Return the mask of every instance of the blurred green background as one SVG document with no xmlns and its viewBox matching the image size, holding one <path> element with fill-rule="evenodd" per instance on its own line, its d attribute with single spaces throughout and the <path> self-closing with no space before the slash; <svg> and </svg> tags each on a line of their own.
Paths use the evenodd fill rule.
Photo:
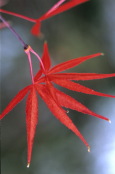
<svg viewBox="0 0 115 174">
<path fill-rule="evenodd" d="M 1 170 L 2 174 L 84 174 L 115 174 L 115 99 L 94 96 L 73 92 L 60 88 L 60 89 L 69 94 L 95 112 L 111 119 L 112 124 L 102 120 L 70 110 L 68 114 L 85 138 L 89 143 L 91 147 L 91 151 L 89 154 L 83 143 L 69 130 L 58 121 L 47 108 L 43 101 L 39 97 L 39 124 L 38 124 L 35 138 L 31 165 L 29 169 L 26 168 L 26 157 L 27 153 L 25 115 L 25 106 L 26 98 L 12 111 L 2 120 L 1 129 Z M 69 72 L 80 72 L 111 73 L 115 73 L 115 0 L 92 0 L 68 11 L 42 22 L 42 30 L 43 36 L 42 38 L 38 38 L 31 35 L 30 30 L 33 25 L 33 23 L 8 15 L 3 14 L 4 18 L 9 21 L 16 31 L 20 34 L 27 44 L 31 45 L 33 49 L 41 55 L 42 55 L 44 41 L 47 40 L 53 66 L 54 65 L 75 58 L 99 52 L 105 53 L 105 56 L 94 58 L 96 59 L 89 60 L 75 68 L 68 71 Z M 0 68 L 1 90 L 0 94 L 1 102 L 1 110 L 3 110 L 9 102 L 17 93 L 20 90 L 31 83 L 29 72 L 29 67 L 27 59 L 20 44 L 13 34 L 6 28 L 5 28 L 0 31 L 0 62 L 1 66 Z M 1 8 L 34 18 L 38 18 L 48 10 L 58 0 L 10 0 Z M 115 95 L 115 78 L 81 82 L 81 84 L 101 92 Z M 33 65 L 36 74 L 39 67 L 39 65 L 35 57 L 33 55 Z"/>
</svg>

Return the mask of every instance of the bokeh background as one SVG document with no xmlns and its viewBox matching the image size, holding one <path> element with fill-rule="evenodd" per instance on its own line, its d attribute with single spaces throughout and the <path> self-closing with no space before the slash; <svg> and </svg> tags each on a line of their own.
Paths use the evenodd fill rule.
<svg viewBox="0 0 115 174">
<path fill-rule="evenodd" d="M 91 147 L 91 151 L 89 154 L 83 143 L 69 130 L 58 121 L 47 108 L 47 107 L 39 97 L 39 122 L 36 133 L 33 150 L 32 161 L 31 165 L 29 169 L 26 168 L 26 158 L 27 152 L 25 116 L 25 107 L 26 97 L 22 102 L 17 105 L 15 109 L 8 114 L 2 121 L 1 128 L 1 170 L 2 174 L 85 174 L 115 174 L 115 99 L 94 96 L 73 92 L 60 88 L 62 90 L 81 102 L 95 112 L 110 118 L 112 122 L 111 124 L 102 120 L 70 110 L 68 114 L 78 128 L 89 143 Z M 89 60 L 75 68 L 68 71 L 69 72 L 84 72 L 107 73 L 115 73 L 115 0 L 91 0 L 90 1 L 61 14 L 42 22 L 42 38 L 35 37 L 30 34 L 30 30 L 33 24 L 27 21 L 8 15 L 3 14 L 4 18 L 9 21 L 14 28 L 22 37 L 26 43 L 30 44 L 35 51 L 42 55 L 44 41 L 47 40 L 51 57 L 52 63 L 54 65 L 70 59 L 99 52 L 105 53 L 104 56 Z M 1 89 L 0 93 L 1 103 L 0 103 L 2 111 L 9 102 L 17 93 L 20 90 L 31 83 L 29 72 L 29 67 L 27 59 L 20 44 L 13 34 L 6 28 L 0 30 L 0 71 Z M 7 10 L 25 15 L 33 18 L 37 18 L 46 12 L 58 0 L 9 0 L 2 8 Z M 81 84 L 101 92 L 115 95 L 115 77 L 107 79 L 81 82 Z M 39 64 L 33 55 L 33 65 L 36 74 L 39 67 Z"/>
</svg>

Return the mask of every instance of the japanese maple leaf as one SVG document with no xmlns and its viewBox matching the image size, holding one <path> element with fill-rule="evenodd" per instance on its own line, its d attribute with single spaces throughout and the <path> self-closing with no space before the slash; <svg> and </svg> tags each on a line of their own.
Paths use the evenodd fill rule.
<svg viewBox="0 0 115 174">
<path fill-rule="evenodd" d="M 87 142 L 81 134 L 80 132 L 69 117 L 68 118 L 67 112 L 63 109 L 65 108 L 69 108 L 73 110 L 75 110 L 82 113 L 91 115 L 105 120 L 110 121 L 109 119 L 101 115 L 97 114 L 90 110 L 85 106 L 81 103 L 70 96 L 62 92 L 53 86 L 53 82 L 61 86 L 69 89 L 72 90 L 84 93 L 89 94 L 107 97 L 111 97 L 115 98 L 115 96 L 98 92 L 74 82 L 71 81 L 74 80 L 78 80 L 76 81 L 85 80 L 102 79 L 104 78 L 115 77 L 115 73 L 111 74 L 107 74 L 85 73 L 58 73 L 60 72 L 73 67 L 80 64 L 89 59 L 102 55 L 102 53 L 98 53 L 91 55 L 74 59 L 65 62 L 55 66 L 51 69 L 51 64 L 47 43 L 45 43 L 44 46 L 44 50 L 43 55 L 41 61 L 42 61 L 40 69 L 34 78 L 33 83 L 33 84 L 28 86 L 20 91 L 11 101 L 8 105 L 3 111 L 0 116 L 0 120 L 1 119 L 13 109 L 26 95 L 28 95 L 26 105 L 26 118 L 27 136 L 28 152 L 27 159 L 28 163 L 27 167 L 29 167 L 31 161 L 32 151 L 34 139 L 36 128 L 38 121 L 38 102 L 37 93 L 44 101 L 55 117 L 63 124 L 77 135 L 83 142 L 87 147 L 89 152 L 90 148 Z M 31 52 L 37 56 L 39 56 L 30 48 L 32 47 L 28 47 L 28 48 Z M 29 54 L 29 60 L 30 58 L 30 52 Z"/>
<path fill-rule="evenodd" d="M 15 16 L 29 21 L 35 23 L 31 30 L 32 34 L 36 36 L 40 35 L 41 22 L 49 18 L 61 13 L 70 9 L 82 3 L 89 1 L 90 0 L 70 0 L 66 2 L 66 0 L 59 0 L 54 6 L 43 15 L 40 17 L 36 19 L 35 19 L 28 17 L 12 12 L 2 9 L 0 9 L 0 12 Z"/>
</svg>

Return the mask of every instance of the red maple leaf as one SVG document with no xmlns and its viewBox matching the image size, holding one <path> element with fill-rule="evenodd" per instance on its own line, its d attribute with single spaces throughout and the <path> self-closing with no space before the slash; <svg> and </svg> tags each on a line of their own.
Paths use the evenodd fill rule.
<svg viewBox="0 0 115 174">
<path fill-rule="evenodd" d="M 85 2 L 90 1 L 88 0 L 70 0 L 66 2 L 65 1 L 67 0 L 59 0 L 54 6 L 43 15 L 40 17 L 36 19 L 35 19 L 28 17 L 12 12 L 2 9 L 0 9 L 0 12 L 15 16 L 29 21 L 35 23 L 31 30 L 32 34 L 36 36 L 40 35 L 41 22 L 49 18 L 61 13 L 70 9 L 76 6 Z"/>
<path fill-rule="evenodd" d="M 72 121 L 67 115 L 67 112 L 63 109 L 65 108 L 69 108 L 73 110 L 75 110 L 82 113 L 91 115 L 105 120 L 110 121 L 109 119 L 101 115 L 97 114 L 90 110 L 85 106 L 70 96 L 60 91 L 53 86 L 53 82 L 63 87 L 71 90 L 88 94 L 96 95 L 100 96 L 109 97 L 115 98 L 115 96 L 98 92 L 74 82 L 71 81 L 74 80 L 78 80 L 76 81 L 85 80 L 102 79 L 104 78 L 115 77 L 115 73 L 111 74 L 107 74 L 87 73 L 60 73 L 60 71 L 63 71 L 78 65 L 89 59 L 102 55 L 102 53 L 98 53 L 91 55 L 83 57 L 73 59 L 57 65 L 52 68 L 51 67 L 50 57 L 49 54 L 48 50 L 47 43 L 44 44 L 44 48 L 43 55 L 41 60 L 41 65 L 40 69 L 36 75 L 32 80 L 33 84 L 28 86 L 20 91 L 11 101 L 1 114 L 0 117 L 1 119 L 7 114 L 28 94 L 27 102 L 26 107 L 26 116 L 27 134 L 28 154 L 28 158 L 27 156 L 28 163 L 27 167 L 29 167 L 31 159 L 33 143 L 37 124 L 38 122 L 38 104 L 37 93 L 39 94 L 53 114 L 58 120 L 68 128 L 74 132 L 84 143 L 88 148 L 89 151 L 91 149 L 90 148 L 87 142 L 76 127 Z M 30 52 L 34 54 L 38 57 L 40 57 L 34 51 L 31 47 L 28 47 L 26 51 L 26 52 L 30 60 Z"/>
</svg>

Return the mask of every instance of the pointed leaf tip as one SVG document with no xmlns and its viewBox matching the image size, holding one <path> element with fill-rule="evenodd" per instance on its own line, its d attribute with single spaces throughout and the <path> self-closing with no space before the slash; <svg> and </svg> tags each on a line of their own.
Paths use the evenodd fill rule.
<svg viewBox="0 0 115 174">
<path fill-rule="evenodd" d="M 28 163 L 27 166 L 28 169 L 30 167 L 30 163 Z"/>
<path fill-rule="evenodd" d="M 106 54 L 102 53 L 100 54 L 103 56 Z"/>
<path fill-rule="evenodd" d="M 88 146 L 88 152 L 90 152 L 90 146 Z"/>
</svg>

